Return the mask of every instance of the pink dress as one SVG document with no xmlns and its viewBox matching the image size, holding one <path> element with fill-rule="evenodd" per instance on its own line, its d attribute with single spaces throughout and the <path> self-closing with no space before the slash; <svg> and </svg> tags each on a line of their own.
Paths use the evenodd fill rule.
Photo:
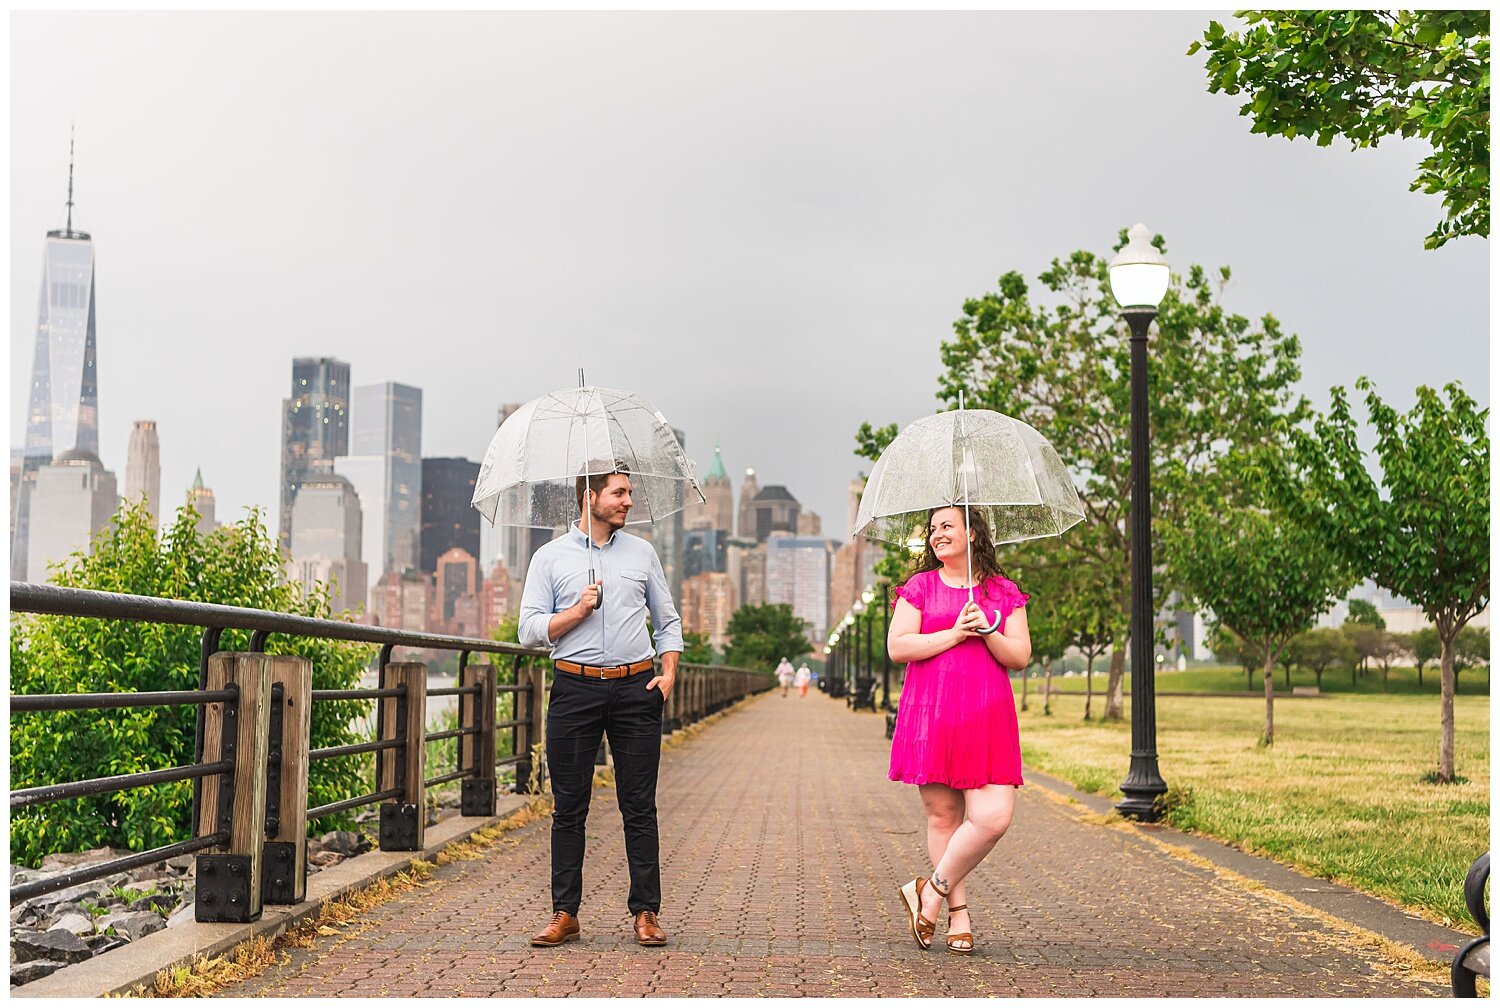
<svg viewBox="0 0 1500 1008">
<path fill-rule="evenodd" d="M 983 637 L 972 637 L 932 657 L 909 663 L 900 696 L 888 778 L 912 784 L 941 783 L 957 789 L 977 788 L 987 784 L 1023 785 L 1022 768 L 1015 700 L 1007 672 L 990 654 Z M 920 632 L 926 634 L 951 628 L 968 599 L 968 590 L 947 586 L 936 570 L 917 573 L 896 592 L 921 612 Z M 998 610 L 1003 619 L 1030 599 L 1009 579 L 994 576 L 975 589 L 975 601 L 991 620 Z"/>
</svg>

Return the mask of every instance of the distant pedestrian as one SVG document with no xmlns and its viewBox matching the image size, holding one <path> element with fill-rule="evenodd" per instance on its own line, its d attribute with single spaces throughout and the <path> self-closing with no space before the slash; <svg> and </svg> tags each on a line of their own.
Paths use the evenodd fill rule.
<svg viewBox="0 0 1500 1008">
<path fill-rule="evenodd" d="M 787 697 L 794 673 L 793 669 L 786 657 L 782 657 L 780 662 L 775 671 L 778 680 L 781 687 L 781 693 L 782 697 Z"/>
<path fill-rule="evenodd" d="M 966 530 L 964 508 L 946 507 L 930 511 L 927 546 L 898 592 L 886 642 L 892 661 L 908 663 L 892 746 L 889 778 L 918 785 L 927 816 L 927 844 L 934 868 L 930 879 L 916 878 L 900 887 L 904 908 L 903 920 L 922 949 L 930 947 L 943 901 L 950 903 L 946 945 L 953 954 L 971 954 L 974 946 L 963 882 L 1012 824 L 1016 788 L 1023 784 L 1017 717 L 1007 669 L 1024 668 L 1030 660 L 1031 644 L 1024 606 L 1029 598 L 1001 571 L 984 515 L 972 510 Z M 971 544 L 975 599 L 970 602 L 966 550 Z M 996 632 L 981 634 L 999 618 Z"/>
<path fill-rule="evenodd" d="M 799 692 L 799 696 L 805 697 L 812 675 L 805 662 L 796 670 L 794 682 L 797 687 Z"/>
</svg>

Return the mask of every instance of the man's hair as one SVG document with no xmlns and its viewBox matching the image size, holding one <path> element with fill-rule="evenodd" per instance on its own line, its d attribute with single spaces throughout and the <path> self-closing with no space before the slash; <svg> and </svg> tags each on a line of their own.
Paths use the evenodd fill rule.
<svg viewBox="0 0 1500 1008">
<path fill-rule="evenodd" d="M 587 476 L 581 475 L 575 479 L 575 499 L 580 513 L 582 512 L 585 493 L 585 484 L 597 496 L 607 485 L 610 477 L 617 474 L 626 475 L 615 470 L 609 472 L 592 474 Z"/>
</svg>

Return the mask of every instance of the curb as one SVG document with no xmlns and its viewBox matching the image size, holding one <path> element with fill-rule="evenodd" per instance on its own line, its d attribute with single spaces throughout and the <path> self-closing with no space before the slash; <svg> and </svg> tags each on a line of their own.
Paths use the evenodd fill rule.
<svg viewBox="0 0 1500 1008">
<path fill-rule="evenodd" d="M 496 816 L 480 818 L 453 816 L 426 830 L 426 845 L 421 852 L 367 852 L 311 875 L 307 882 L 307 899 L 292 906 L 267 907 L 258 920 L 245 924 L 187 922 L 155 933 L 99 957 L 67 967 L 10 991 L 13 998 L 44 997 L 94 998 L 129 993 L 135 986 L 153 987 L 158 971 L 188 965 L 200 959 L 213 958 L 256 936 L 274 939 L 304 921 L 317 917 L 324 904 L 408 869 L 417 860 L 431 861 L 441 850 L 503 820 L 528 804 L 530 795 L 498 795 Z"/>
<path fill-rule="evenodd" d="M 1445 966 L 1450 965 L 1454 954 L 1475 937 L 1435 923 L 1372 896 L 1330 880 L 1313 877 L 1265 857 L 1249 854 L 1220 840 L 1178 830 L 1167 825 L 1135 823 L 1136 828 L 1187 849 L 1213 863 L 1251 879 L 1276 892 L 1411 949 L 1428 961 Z M 1112 799 L 1080 791 L 1063 781 L 1027 767 L 1026 781 L 1073 800 L 1098 813 L 1112 813 L 1115 807 Z"/>
</svg>

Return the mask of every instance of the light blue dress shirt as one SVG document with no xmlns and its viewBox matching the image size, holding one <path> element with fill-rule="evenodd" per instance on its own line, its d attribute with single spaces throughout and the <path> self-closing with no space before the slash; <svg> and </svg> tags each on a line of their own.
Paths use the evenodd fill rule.
<svg viewBox="0 0 1500 1008">
<path fill-rule="evenodd" d="M 638 662 L 653 656 L 652 639 L 647 630 L 647 614 L 654 630 L 655 656 L 684 649 L 680 617 L 672 601 L 660 561 L 651 544 L 638 537 L 617 530 L 604 546 L 592 549 L 596 580 L 603 580 L 603 605 L 555 642 L 547 637 L 551 617 L 577 602 L 588 581 L 590 554 L 588 537 L 575 525 L 565 534 L 540 547 L 530 562 L 522 595 L 518 629 L 519 644 L 550 648 L 553 659 L 598 666 L 611 666 Z"/>
</svg>

